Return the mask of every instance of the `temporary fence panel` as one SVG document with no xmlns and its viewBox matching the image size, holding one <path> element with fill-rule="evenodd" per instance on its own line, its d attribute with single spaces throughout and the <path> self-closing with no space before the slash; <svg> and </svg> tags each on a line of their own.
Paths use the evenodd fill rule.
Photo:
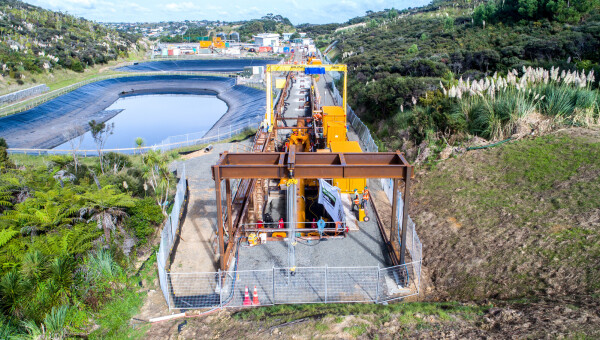
<svg viewBox="0 0 600 340">
<path fill-rule="evenodd" d="M 387 268 L 369 267 L 313 267 L 275 268 L 268 270 L 232 270 L 228 272 L 187 273 L 167 273 L 159 267 L 159 277 L 165 298 L 170 309 L 192 309 L 226 307 L 263 306 L 279 304 L 334 303 L 378 303 L 399 299 L 418 294 L 420 278 L 416 268 L 420 263 L 412 263 Z"/>
<path fill-rule="evenodd" d="M 159 282 L 164 296 L 168 304 L 170 304 L 170 299 L 169 278 L 166 270 L 171 252 L 179 226 L 179 218 L 181 213 L 181 209 L 186 199 L 187 185 L 186 171 L 184 166 L 181 173 L 174 200 L 173 210 L 166 220 L 161 233 L 161 237 L 159 249 L 157 255 L 157 263 L 159 275 Z"/>
<path fill-rule="evenodd" d="M 326 296 L 326 302 L 330 303 L 337 302 L 377 302 L 377 298 L 378 292 L 377 288 L 378 284 L 378 277 L 379 267 L 349 267 L 347 268 L 326 268 L 327 285 Z"/>
<path fill-rule="evenodd" d="M 211 308 L 220 306 L 221 294 L 221 272 L 209 272 L 207 273 L 167 273 L 168 282 L 169 306 L 170 309 L 188 309 Z"/>
<path fill-rule="evenodd" d="M 287 268 L 273 268 L 273 283 L 275 295 L 275 303 L 280 304 L 315 303 L 319 303 L 326 302 L 326 268 L 303 268 L 297 267 L 293 271 Z"/>
<path fill-rule="evenodd" d="M 404 265 L 400 265 L 392 267 L 384 268 L 379 271 L 378 288 L 378 302 L 391 301 L 419 294 L 420 280 L 418 273 L 415 269 L 420 263 L 411 262 Z"/>
<path fill-rule="evenodd" d="M 239 307 L 244 306 L 246 286 L 248 288 L 250 301 L 254 296 L 254 287 L 256 287 L 258 295 L 257 298 L 260 305 L 274 305 L 273 282 L 273 277 L 272 270 L 259 270 L 237 271 L 233 270 L 228 272 L 222 272 L 224 279 L 223 288 L 221 292 L 221 306 L 226 307 Z"/>
</svg>

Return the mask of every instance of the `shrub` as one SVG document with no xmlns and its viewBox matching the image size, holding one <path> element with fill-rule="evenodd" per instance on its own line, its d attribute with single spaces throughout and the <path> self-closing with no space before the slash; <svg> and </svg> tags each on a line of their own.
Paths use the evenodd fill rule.
<svg viewBox="0 0 600 340">
<path fill-rule="evenodd" d="M 136 200 L 134 207 L 130 208 L 130 212 L 129 226 L 134 232 L 136 237 L 139 241 L 139 244 L 144 244 L 148 242 L 148 237 L 156 230 L 156 226 L 162 222 L 164 217 L 162 213 L 161 209 L 153 198 L 147 196 L 147 198 Z"/>
</svg>

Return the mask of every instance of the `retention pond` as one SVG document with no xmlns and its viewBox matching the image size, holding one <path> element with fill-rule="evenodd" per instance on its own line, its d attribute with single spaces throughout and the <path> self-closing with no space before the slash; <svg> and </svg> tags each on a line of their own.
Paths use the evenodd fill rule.
<svg viewBox="0 0 600 340">
<path fill-rule="evenodd" d="M 106 109 L 106 111 L 122 111 L 107 121 L 107 125 L 114 125 L 113 134 L 108 137 L 105 148 L 109 149 L 120 148 L 131 148 L 136 146 L 135 139 L 141 137 L 146 145 L 152 145 L 157 144 L 167 137 L 187 134 L 204 135 L 219 119 L 227 110 L 227 104 L 215 95 L 208 92 L 204 95 L 174 94 L 166 94 L 127 96 L 120 98 Z M 96 148 L 91 134 L 88 130 L 84 135 L 80 150 L 92 150 Z M 56 147 L 56 149 L 70 149 L 70 143 L 66 142 Z"/>
</svg>

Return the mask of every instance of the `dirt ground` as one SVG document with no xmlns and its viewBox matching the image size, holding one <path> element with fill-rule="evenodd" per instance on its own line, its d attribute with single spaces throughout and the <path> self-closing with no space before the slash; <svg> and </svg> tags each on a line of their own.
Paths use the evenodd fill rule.
<svg viewBox="0 0 600 340">
<path fill-rule="evenodd" d="M 275 339 L 287 338 L 294 339 L 319 338 L 328 339 L 370 339 L 374 338 L 385 339 L 407 338 L 428 339 L 484 339 L 565 338 L 596 338 L 600 336 L 600 325 L 599 302 L 597 298 L 584 297 L 575 299 L 571 298 L 524 302 L 501 302 L 489 303 L 478 313 L 461 313 L 459 307 L 447 313 L 403 312 L 347 315 L 325 314 L 317 312 L 296 317 L 282 314 L 276 314 L 254 319 L 243 320 L 235 316 L 236 311 L 232 310 L 219 311 L 205 316 L 185 318 L 153 324 L 147 334 L 147 339 L 213 339 L 220 338 Z"/>
</svg>

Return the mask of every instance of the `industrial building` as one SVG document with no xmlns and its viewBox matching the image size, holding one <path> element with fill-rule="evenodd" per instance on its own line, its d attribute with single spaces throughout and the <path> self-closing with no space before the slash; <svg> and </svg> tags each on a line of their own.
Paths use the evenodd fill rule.
<svg viewBox="0 0 600 340">
<path fill-rule="evenodd" d="M 262 33 L 264 34 L 260 34 L 253 36 L 254 40 L 256 44 L 257 45 L 261 47 L 266 47 L 268 46 L 273 47 L 277 47 L 280 45 L 279 38 L 280 38 L 278 34 L 272 33 Z"/>
</svg>

